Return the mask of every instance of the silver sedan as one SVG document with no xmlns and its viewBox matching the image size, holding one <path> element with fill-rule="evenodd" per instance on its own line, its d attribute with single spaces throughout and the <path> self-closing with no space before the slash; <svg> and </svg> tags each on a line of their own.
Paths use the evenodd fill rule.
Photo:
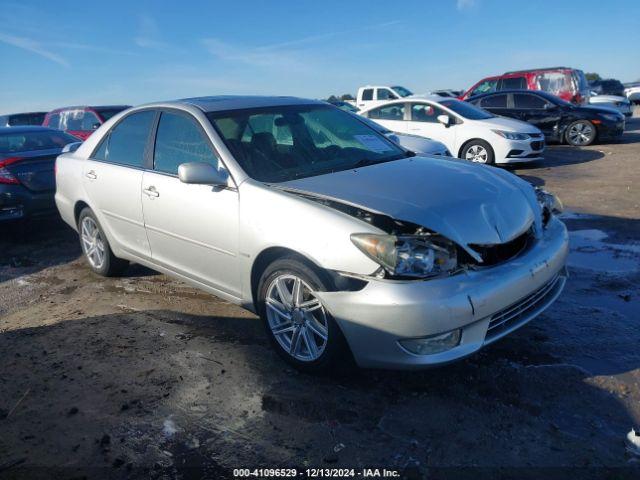
<svg viewBox="0 0 640 480">
<path fill-rule="evenodd" d="M 150 104 L 126 110 L 104 124 L 76 150 L 58 157 L 56 202 L 63 219 L 77 231 L 89 267 L 99 275 L 120 275 L 131 261 L 179 278 L 259 314 L 275 349 L 287 361 L 301 369 L 315 371 L 338 366 L 351 355 L 361 367 L 419 368 L 464 358 L 522 326 L 546 309 L 563 290 L 568 242 L 567 231 L 556 215 L 561 207 L 558 199 L 505 171 L 453 159 L 415 156 L 351 115 L 322 102 L 284 97 L 208 97 Z"/>
</svg>

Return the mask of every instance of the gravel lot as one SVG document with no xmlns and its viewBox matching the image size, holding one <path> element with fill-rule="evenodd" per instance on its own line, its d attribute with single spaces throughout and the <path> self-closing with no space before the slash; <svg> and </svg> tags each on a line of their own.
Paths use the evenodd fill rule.
<svg viewBox="0 0 640 480">
<path fill-rule="evenodd" d="M 0 226 L 0 477 L 15 478 L 232 478 L 233 467 L 384 467 L 400 469 L 406 478 L 556 478 L 640 478 L 640 459 L 625 449 L 624 437 L 640 420 L 640 118 L 634 118 L 620 142 L 579 149 L 552 145 L 543 163 L 513 171 L 561 196 L 568 213 L 564 214 L 572 236 L 571 275 L 565 293 L 544 315 L 513 335 L 465 361 L 447 367 L 416 373 L 356 370 L 321 378 L 299 374 L 285 366 L 271 349 L 255 315 L 142 267 L 132 266 L 123 278 L 105 279 L 93 275 L 83 263 L 74 231 L 54 220 L 33 224 L 27 232 Z"/>
</svg>

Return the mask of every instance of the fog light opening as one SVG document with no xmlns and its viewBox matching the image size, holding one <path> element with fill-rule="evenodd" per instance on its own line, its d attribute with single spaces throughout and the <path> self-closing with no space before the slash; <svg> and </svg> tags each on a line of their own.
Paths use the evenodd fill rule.
<svg viewBox="0 0 640 480">
<path fill-rule="evenodd" d="M 399 340 L 399 344 L 406 350 L 411 353 L 417 355 L 430 355 L 444 352 L 453 348 L 460 344 L 461 336 L 461 329 L 457 329 L 452 331 L 437 335 L 428 337 Z"/>
</svg>

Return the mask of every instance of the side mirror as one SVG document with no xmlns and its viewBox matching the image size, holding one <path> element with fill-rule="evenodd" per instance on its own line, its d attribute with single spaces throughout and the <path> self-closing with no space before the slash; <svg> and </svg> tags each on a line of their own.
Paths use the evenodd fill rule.
<svg viewBox="0 0 640 480">
<path fill-rule="evenodd" d="M 188 184 L 197 184 L 217 186 L 228 186 L 229 173 L 225 170 L 219 170 L 209 163 L 203 162 L 190 162 L 179 165 L 178 170 L 178 176 L 181 182 Z"/>
<path fill-rule="evenodd" d="M 66 153 L 75 152 L 82 144 L 82 142 L 73 142 L 68 144 L 67 144 L 63 147 L 62 152 L 62 153 Z"/>
<path fill-rule="evenodd" d="M 442 114 L 437 116 L 437 120 L 446 127 L 448 128 L 451 124 L 451 119 L 452 118 L 445 114 Z"/>
</svg>

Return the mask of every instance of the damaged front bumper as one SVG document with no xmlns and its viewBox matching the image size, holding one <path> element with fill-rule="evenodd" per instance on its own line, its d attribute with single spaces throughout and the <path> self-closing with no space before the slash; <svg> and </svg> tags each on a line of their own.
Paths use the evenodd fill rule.
<svg viewBox="0 0 640 480">
<path fill-rule="evenodd" d="M 358 291 L 317 292 L 324 305 L 336 320 L 347 340 L 357 363 L 364 367 L 412 369 L 447 363 L 467 356 L 524 325 L 545 310 L 560 295 L 566 280 L 565 264 L 568 252 L 568 237 L 566 226 L 553 216 L 541 237 L 526 251 L 509 261 L 496 266 L 466 271 L 450 277 L 416 281 L 402 281 L 371 278 L 366 286 Z M 460 329 L 458 344 L 436 354 L 415 354 L 404 348 L 400 341 L 438 336 Z"/>
</svg>

